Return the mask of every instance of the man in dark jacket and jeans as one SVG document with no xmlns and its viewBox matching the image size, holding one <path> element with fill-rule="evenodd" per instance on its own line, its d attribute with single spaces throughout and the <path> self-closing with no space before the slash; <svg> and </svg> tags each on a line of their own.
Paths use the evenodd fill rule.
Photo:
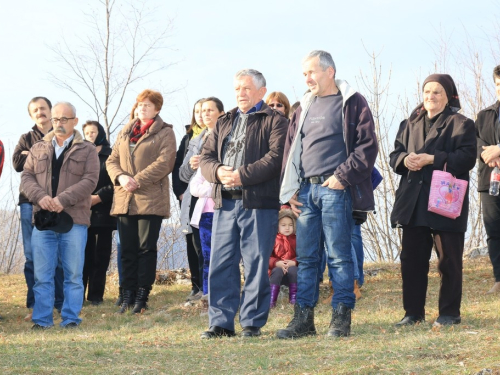
<svg viewBox="0 0 500 375">
<path fill-rule="evenodd" d="M 46 134 L 52 130 L 52 124 L 50 120 L 52 104 L 47 98 L 38 96 L 31 99 L 28 105 L 28 113 L 35 124 L 30 132 L 23 134 L 15 148 L 13 155 L 13 164 L 14 168 L 18 173 L 23 171 L 27 156 L 32 146 L 43 138 Z M 34 275 L 33 256 L 31 246 L 31 238 L 33 229 L 32 220 L 33 205 L 21 190 L 19 196 L 20 215 L 25 259 L 24 273 L 27 286 L 27 295 L 26 306 L 29 310 L 25 320 L 31 321 L 32 310 L 35 302 L 33 288 L 35 282 Z M 63 292 L 63 273 L 62 266 L 59 264 L 56 271 L 55 280 L 55 307 L 60 313 L 62 306 L 64 297 Z"/>
<path fill-rule="evenodd" d="M 351 311 L 355 307 L 354 282 L 354 266 L 351 249 L 351 234 L 354 226 L 353 211 L 369 211 L 374 209 L 374 200 L 371 179 L 371 174 L 378 152 L 377 142 L 372 114 L 365 99 L 344 81 L 335 79 L 336 69 L 331 55 L 324 51 L 312 51 L 303 61 L 303 73 L 310 92 L 305 95 L 294 115 L 287 136 L 283 166 L 283 178 L 280 195 L 281 202 L 289 202 L 298 218 L 296 227 L 298 272 L 298 290 L 293 319 L 286 329 L 278 330 L 277 337 L 284 339 L 316 334 L 314 323 L 314 308 L 318 300 L 320 251 L 323 251 L 322 233 L 324 233 L 324 242 L 328 255 L 327 262 L 334 292 L 331 303 L 333 310 L 328 336 L 337 337 L 350 335 Z"/>
<path fill-rule="evenodd" d="M 500 166 L 500 123 L 499 119 L 500 97 L 500 65 L 494 68 L 493 75 L 497 99 L 496 103 L 485 109 L 479 112 L 475 123 L 477 142 L 478 172 L 478 190 L 481 195 L 481 199 L 483 214 L 483 219 L 487 235 L 487 240 L 489 256 L 493 267 L 495 283 L 487 293 L 495 293 L 500 292 L 500 228 L 497 223 L 500 219 L 500 196 L 493 196 L 489 195 L 490 176 L 492 171 L 495 166 Z"/>
<path fill-rule="evenodd" d="M 277 231 L 279 203 L 279 178 L 288 120 L 261 101 L 266 92 L 266 81 L 261 73 L 252 69 L 244 69 L 236 74 L 234 82 L 238 106 L 219 119 L 214 130 L 205 143 L 200 162 L 201 172 L 208 181 L 215 184 L 212 191 L 215 207 L 213 222 L 212 249 L 209 276 L 209 330 L 204 332 L 200 337 L 209 338 L 234 335 L 234 317 L 239 307 L 240 313 L 239 321 L 243 328 L 242 337 L 252 337 L 261 335 L 260 328 L 266 324 L 270 306 L 270 286 L 267 270 Z M 245 282 L 240 300 L 240 260 L 242 258 L 245 272 Z"/>
</svg>

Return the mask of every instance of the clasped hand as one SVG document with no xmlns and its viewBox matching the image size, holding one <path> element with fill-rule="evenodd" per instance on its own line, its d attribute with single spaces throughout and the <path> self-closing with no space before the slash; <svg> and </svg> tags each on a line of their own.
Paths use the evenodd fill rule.
<svg viewBox="0 0 500 375">
<path fill-rule="evenodd" d="M 220 182 L 227 188 L 232 188 L 242 186 L 241 180 L 240 178 L 239 171 L 237 170 L 233 170 L 233 168 L 229 166 L 223 165 L 217 169 L 217 176 Z"/>
<path fill-rule="evenodd" d="M 57 197 L 53 198 L 47 195 L 39 201 L 38 205 L 43 209 L 44 209 L 48 211 L 60 213 L 64 210 L 64 208 Z"/>
<path fill-rule="evenodd" d="M 405 157 L 404 161 L 404 165 L 411 171 L 417 171 L 427 165 L 435 163 L 434 162 L 434 155 L 430 155 L 426 153 L 417 154 L 413 152 L 412 152 Z"/>
<path fill-rule="evenodd" d="M 118 181 L 123 188 L 128 192 L 132 192 L 139 188 L 139 184 L 137 183 L 133 177 L 126 175 L 121 175 L 118 177 Z"/>
<path fill-rule="evenodd" d="M 283 260 L 276 262 L 276 267 L 278 267 L 282 269 L 284 274 L 287 274 L 289 268 L 293 266 L 296 266 L 296 262 L 291 260 Z"/>
<path fill-rule="evenodd" d="M 492 145 L 488 146 L 482 146 L 483 150 L 481 154 L 481 157 L 486 164 L 490 167 L 500 166 L 500 148 L 496 145 Z"/>
</svg>

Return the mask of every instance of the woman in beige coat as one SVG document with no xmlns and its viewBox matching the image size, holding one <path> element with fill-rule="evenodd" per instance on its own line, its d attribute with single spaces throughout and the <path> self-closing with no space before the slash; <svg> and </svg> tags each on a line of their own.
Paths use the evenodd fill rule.
<svg viewBox="0 0 500 375">
<path fill-rule="evenodd" d="M 164 123 L 159 114 L 163 104 L 163 97 L 159 92 L 145 90 L 137 96 L 138 118 L 130 121 L 119 134 L 110 157 L 107 161 L 107 170 L 115 186 L 114 196 L 111 214 L 118 217 L 118 227 L 122 251 L 121 257 L 123 272 L 122 288 L 123 292 L 123 302 L 119 310 L 120 314 L 133 307 L 133 313 L 141 313 L 147 306 L 148 296 L 155 279 L 157 256 L 157 242 L 163 218 L 170 218 L 169 181 L 168 176 L 171 172 L 175 163 L 176 145 L 175 136 L 171 125 Z"/>
</svg>

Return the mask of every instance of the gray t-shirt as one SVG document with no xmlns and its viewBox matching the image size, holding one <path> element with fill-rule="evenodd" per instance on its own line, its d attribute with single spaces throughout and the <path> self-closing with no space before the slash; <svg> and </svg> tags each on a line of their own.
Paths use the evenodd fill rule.
<svg viewBox="0 0 500 375">
<path fill-rule="evenodd" d="M 347 159 L 346 147 L 343 135 L 342 112 L 343 97 L 339 91 L 339 94 L 322 97 L 316 97 L 312 103 L 307 114 L 301 131 L 302 139 L 302 145 L 300 174 L 302 178 L 333 174 L 337 167 Z"/>
</svg>

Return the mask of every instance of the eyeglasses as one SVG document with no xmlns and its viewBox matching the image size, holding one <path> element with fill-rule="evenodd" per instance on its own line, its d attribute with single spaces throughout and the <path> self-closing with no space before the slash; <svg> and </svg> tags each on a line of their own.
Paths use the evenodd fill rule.
<svg viewBox="0 0 500 375">
<path fill-rule="evenodd" d="M 280 108 L 284 107 L 284 105 L 280 103 L 272 103 L 268 105 L 270 106 L 269 107 L 273 108 L 275 107 Z"/>
<path fill-rule="evenodd" d="M 51 123 L 55 125 L 55 124 L 60 123 L 62 125 L 66 124 L 68 121 L 69 120 L 75 119 L 76 117 L 69 118 L 63 117 L 59 118 L 52 118 L 50 119 Z"/>
</svg>

